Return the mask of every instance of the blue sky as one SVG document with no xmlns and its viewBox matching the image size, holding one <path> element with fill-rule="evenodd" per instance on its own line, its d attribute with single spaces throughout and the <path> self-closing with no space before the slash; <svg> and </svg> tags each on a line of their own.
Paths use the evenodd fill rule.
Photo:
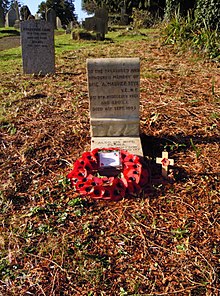
<svg viewBox="0 0 220 296">
<path fill-rule="evenodd" d="M 28 6 L 32 14 L 35 15 L 36 11 L 37 12 L 39 4 L 44 0 L 20 0 L 21 4 L 26 5 Z M 74 2 L 75 8 L 75 12 L 78 16 L 78 20 L 80 21 L 86 17 L 87 16 L 86 13 L 81 10 L 81 0 L 75 0 Z"/>
</svg>

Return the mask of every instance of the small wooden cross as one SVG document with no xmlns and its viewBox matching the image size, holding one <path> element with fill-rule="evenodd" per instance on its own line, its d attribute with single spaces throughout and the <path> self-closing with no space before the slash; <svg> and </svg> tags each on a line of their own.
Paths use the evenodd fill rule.
<svg viewBox="0 0 220 296">
<path fill-rule="evenodd" d="M 174 165 L 174 161 L 173 159 L 169 159 L 168 156 L 168 152 L 164 151 L 162 153 L 162 158 L 156 158 L 156 163 L 158 164 L 162 164 L 162 176 L 165 178 L 167 178 L 168 174 L 168 167 L 169 165 L 173 166 Z"/>
</svg>

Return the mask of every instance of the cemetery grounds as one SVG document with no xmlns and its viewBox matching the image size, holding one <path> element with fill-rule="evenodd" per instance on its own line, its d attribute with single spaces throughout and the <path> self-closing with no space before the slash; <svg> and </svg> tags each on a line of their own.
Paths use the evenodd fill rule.
<svg viewBox="0 0 220 296">
<path fill-rule="evenodd" d="M 87 41 L 71 41 L 69 35 L 56 35 L 56 74 L 43 76 L 22 75 L 20 47 L 0 51 L 0 146 L 0 172 L 1 184 L 0 207 L 0 294 L 5 295 L 168 295 L 219 296 L 220 256 L 219 201 L 220 143 L 219 111 L 220 85 L 219 63 L 208 61 L 190 52 L 182 52 L 173 46 L 163 45 L 159 30 L 147 30 L 144 34 L 124 36 L 118 32 L 107 35 L 110 39 L 103 42 Z M 120 202 L 95 201 L 74 192 L 66 177 L 76 159 L 85 151 L 90 151 L 90 134 L 88 94 L 86 72 L 86 59 L 104 57 L 140 57 L 141 65 L 140 110 L 140 128 L 144 154 L 151 173 L 150 184 L 139 197 L 128 196 Z M 165 149 L 175 161 L 171 179 L 167 182 L 160 177 L 161 166 L 156 164 L 156 160 Z"/>
</svg>

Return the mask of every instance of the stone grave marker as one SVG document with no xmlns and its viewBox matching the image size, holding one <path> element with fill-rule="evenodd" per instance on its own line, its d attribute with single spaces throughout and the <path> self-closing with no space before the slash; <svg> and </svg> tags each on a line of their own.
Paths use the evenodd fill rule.
<svg viewBox="0 0 220 296">
<path fill-rule="evenodd" d="M 104 8 L 100 8 L 96 10 L 95 13 L 95 18 L 103 20 L 102 21 L 102 32 L 99 33 L 105 32 L 103 33 L 106 34 L 108 33 L 108 11 Z"/>
<path fill-rule="evenodd" d="M 58 17 L 56 17 L 56 27 L 57 29 L 61 29 L 62 28 L 62 24 L 60 18 Z"/>
<path fill-rule="evenodd" d="M 140 77 L 140 63 L 139 58 L 105 58 L 101 59 L 87 59 L 87 66 L 88 86 L 90 102 L 90 114 L 91 136 L 91 149 L 98 148 L 115 147 L 127 150 L 134 154 L 143 155 L 139 134 L 139 99 Z"/>
<path fill-rule="evenodd" d="M 56 28 L 56 13 L 54 9 L 50 8 L 49 8 L 46 13 L 46 20 L 52 25 L 55 30 Z"/>
<path fill-rule="evenodd" d="M 14 9 L 10 9 L 7 13 L 6 15 L 6 19 L 5 26 L 8 27 L 13 27 L 17 19 L 17 15 L 15 10 Z"/>
<path fill-rule="evenodd" d="M 0 5 L 0 27 L 4 27 L 4 22 L 5 24 L 4 17 L 4 13 L 3 8 L 1 2 Z"/>
<path fill-rule="evenodd" d="M 106 32 L 107 34 L 108 32 L 108 12 L 106 9 L 102 8 L 95 10 L 95 15 L 96 16 L 92 17 L 85 18 L 84 27 L 87 31 L 92 31 L 96 32 L 97 36 L 97 39 L 102 40 L 104 40 Z"/>
<path fill-rule="evenodd" d="M 54 29 L 50 23 L 44 20 L 28 20 L 21 23 L 21 38 L 22 52 L 23 70 L 24 74 L 41 74 L 45 75 L 46 74 L 55 72 L 55 62 L 54 39 Z"/>
</svg>

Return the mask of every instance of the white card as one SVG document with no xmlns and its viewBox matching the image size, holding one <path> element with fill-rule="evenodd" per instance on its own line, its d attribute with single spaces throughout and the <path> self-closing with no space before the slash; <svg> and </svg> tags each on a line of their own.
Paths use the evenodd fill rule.
<svg viewBox="0 0 220 296">
<path fill-rule="evenodd" d="M 109 152 L 100 152 L 99 154 L 100 168 L 107 167 L 119 167 L 121 165 L 120 160 L 120 152 L 118 151 L 113 151 Z"/>
</svg>

